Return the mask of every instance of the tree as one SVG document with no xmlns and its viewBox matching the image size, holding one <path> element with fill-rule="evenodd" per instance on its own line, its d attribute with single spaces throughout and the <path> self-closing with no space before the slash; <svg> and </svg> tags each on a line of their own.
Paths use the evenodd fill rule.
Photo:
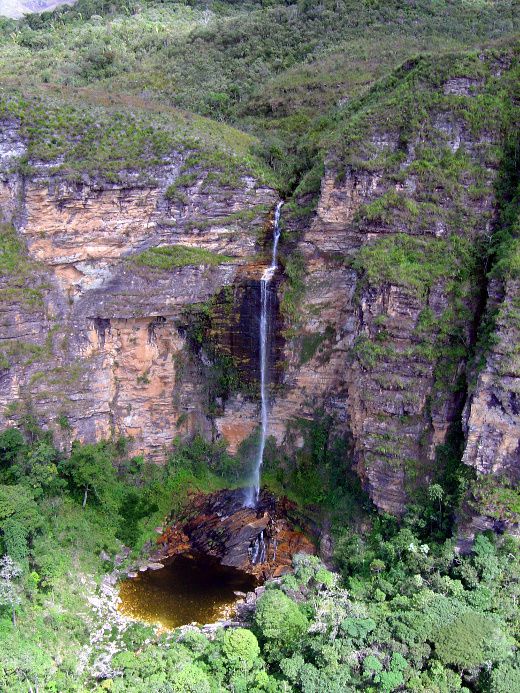
<svg viewBox="0 0 520 693">
<path fill-rule="evenodd" d="M 379 684 L 379 689 L 384 692 L 389 692 L 401 687 L 404 682 L 403 672 L 407 669 L 408 663 L 400 653 L 394 652 L 392 655 L 389 665 L 388 671 L 382 671 L 376 674 L 374 678 L 374 681 Z"/>
<path fill-rule="evenodd" d="M 42 519 L 32 491 L 22 484 L 0 485 L 0 529 L 5 550 L 15 559 L 22 560 L 27 556 L 27 541 L 41 525 Z"/>
<path fill-rule="evenodd" d="M 267 590 L 258 601 L 254 620 L 259 632 L 268 645 L 268 649 L 275 659 L 291 651 L 293 645 L 306 631 L 308 627 L 308 622 L 306 617 L 295 602 L 282 592 L 278 590 Z"/>
<path fill-rule="evenodd" d="M 104 443 L 81 445 L 75 442 L 72 448 L 71 455 L 65 466 L 65 470 L 74 485 L 83 492 L 83 499 L 82 506 L 85 507 L 91 490 L 100 501 L 108 502 L 110 489 L 115 485 L 115 472 L 109 450 Z"/>
<path fill-rule="evenodd" d="M 404 682 L 404 678 L 402 672 L 396 671 L 391 670 L 382 672 L 374 677 L 374 681 L 379 684 L 378 688 L 385 693 L 392 691 L 402 686 Z"/>
<path fill-rule="evenodd" d="M 47 440 L 40 440 L 28 449 L 22 460 L 16 465 L 19 476 L 24 476 L 28 484 L 40 495 L 42 491 L 51 492 L 57 492 L 64 483 L 59 477 L 59 473 L 57 464 L 58 456 L 58 451 Z"/>
<path fill-rule="evenodd" d="M 225 657 L 231 669 L 240 669 L 245 673 L 251 670 L 254 666 L 260 654 L 260 648 L 256 636 L 250 631 L 243 628 L 239 628 L 229 630 L 224 634 L 222 650 Z"/>
<path fill-rule="evenodd" d="M 491 693 L 512 693 L 520 690 L 520 654 L 517 652 L 514 658 L 509 658 L 498 665 L 491 673 L 490 686 Z"/>
<path fill-rule="evenodd" d="M 438 502 L 439 508 L 439 527 L 443 526 L 442 525 L 442 503 L 444 496 L 444 491 L 442 487 L 438 484 L 433 484 L 428 487 L 428 495 L 429 499 L 433 502 Z"/>
<path fill-rule="evenodd" d="M 330 640 L 334 640 L 337 636 L 338 632 L 351 608 L 348 592 L 340 588 L 335 588 L 330 590 L 320 592 L 315 601 L 313 622 L 309 629 L 309 633 L 317 633 L 326 634 Z"/>
<path fill-rule="evenodd" d="M 341 630 L 346 636 L 352 639 L 355 643 L 359 645 L 363 644 L 367 636 L 376 628 L 376 624 L 374 620 L 370 618 L 345 618 L 341 624 Z"/>
<path fill-rule="evenodd" d="M 56 664 L 49 652 L 48 648 L 42 647 L 41 643 L 36 640 L 31 632 L 24 635 L 22 627 L 11 633 L 8 638 L 3 639 L 1 643 L 0 672 L 0 687 L 2 691 L 23 691 L 27 693 L 35 693 L 52 690 L 73 690 L 72 686 L 47 687 L 47 683 L 56 671 Z"/>
<path fill-rule="evenodd" d="M 209 678 L 203 670 L 194 664 L 188 664 L 173 675 L 169 682 L 169 689 L 174 693 L 211 693 L 211 688 Z"/>
<path fill-rule="evenodd" d="M 382 560 L 378 559 L 374 559 L 370 564 L 370 569 L 371 573 L 377 574 L 383 572 L 386 568 L 385 564 Z"/>
<path fill-rule="evenodd" d="M 433 660 L 427 669 L 413 676 L 407 684 L 410 690 L 419 693 L 453 693 L 460 690 L 462 686 L 462 681 L 460 675 L 451 669 L 443 667 L 441 663 L 437 660 Z"/>
<path fill-rule="evenodd" d="M 296 684 L 299 680 L 302 669 L 305 664 L 305 661 L 302 655 L 297 653 L 292 655 L 290 658 L 285 658 L 280 661 L 280 668 L 285 677 L 291 682 Z"/>
<path fill-rule="evenodd" d="M 12 464 L 16 462 L 20 454 L 23 450 L 25 446 L 25 442 L 22 434 L 18 429 L 12 428 L 8 428 L 0 433 L 0 468 L 9 468 Z"/>
<path fill-rule="evenodd" d="M 22 574 L 22 568 L 7 554 L 0 558 L 0 605 L 11 607 L 13 625 L 16 625 L 16 606 L 21 603 L 21 588 L 17 581 Z"/>
<path fill-rule="evenodd" d="M 457 666 L 460 670 L 478 668 L 487 661 L 499 661 L 507 657 L 511 652 L 511 646 L 507 639 L 498 626 L 490 619 L 478 612 L 468 611 L 458 616 L 454 621 L 441 628 L 435 640 L 435 652 L 443 664 Z"/>
<path fill-rule="evenodd" d="M 381 662 L 377 657 L 370 653 L 363 661 L 363 672 L 365 676 L 370 677 L 379 674 L 383 670 L 383 666 Z"/>
</svg>

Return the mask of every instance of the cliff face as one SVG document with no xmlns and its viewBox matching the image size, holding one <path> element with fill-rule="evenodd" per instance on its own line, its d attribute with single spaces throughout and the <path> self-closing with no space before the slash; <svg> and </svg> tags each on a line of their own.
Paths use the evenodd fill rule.
<svg viewBox="0 0 520 693">
<path fill-rule="evenodd" d="M 285 388 L 274 404 L 271 428 L 279 443 L 304 445 L 304 437 L 288 437 L 287 420 L 311 419 L 318 408 L 330 414 L 337 430 L 350 437 L 354 464 L 377 508 L 400 516 L 418 487 L 425 487 L 443 475 L 436 451 L 460 416 L 466 397 L 467 371 L 485 301 L 486 248 L 492 234 L 496 207 L 495 186 L 502 143 L 501 123 L 488 108 L 512 62 L 510 56 L 482 55 L 458 64 L 440 61 L 435 78 L 429 83 L 427 63 L 405 65 L 401 84 L 379 104 L 367 102 L 342 131 L 347 158 L 332 154 L 326 167 L 315 217 L 303 234 L 298 247 L 306 262 L 305 298 L 300 307 L 299 335 L 288 343 Z M 500 302 L 496 341 L 468 409 L 468 431 L 464 462 L 485 473 L 517 480 L 520 466 L 517 396 L 518 372 L 516 360 L 518 283 L 510 281 Z"/>
<path fill-rule="evenodd" d="M 500 108 L 511 99 L 508 83 L 516 56 L 507 51 L 411 61 L 352 105 L 338 119 L 315 211 L 303 218 L 294 201 L 284 206 L 281 258 L 284 271 L 276 277 L 272 308 L 272 402 L 269 433 L 289 452 L 306 445 L 307 425 L 321 411 L 330 417 L 333 432 L 348 438 L 352 463 L 378 508 L 400 516 L 417 490 L 441 478 L 438 449 L 465 411 L 467 441 L 463 460 L 483 477 L 504 477 L 511 486 L 518 481 L 519 456 L 517 340 L 518 280 L 491 283 L 486 296 L 487 249 L 496 227 L 496 182 L 502 154 Z M 215 157 L 194 157 L 187 145 L 159 158 L 145 175 L 126 170 L 117 182 L 85 171 L 71 182 L 55 161 L 33 158 L 17 119 L 5 120 L 0 141 L 2 234 L 13 258 L 0 287 L 2 324 L 0 412 L 3 426 L 35 420 L 52 429 L 64 448 L 75 438 L 88 442 L 120 434 L 132 438 L 131 448 L 160 462 L 174 437 L 200 431 L 209 437 L 224 436 L 233 454 L 257 427 L 259 279 L 265 264 L 277 194 L 244 167 L 223 176 Z M 486 303 L 497 307 L 496 339 L 468 399 L 468 373 Z M 497 498 L 486 503 L 492 518 Z M 30 171 L 16 165 L 29 157 Z M 473 493 L 480 498 L 486 494 L 482 484 Z"/>
<path fill-rule="evenodd" d="M 518 299 L 520 295 L 520 283 L 516 280 L 509 280 L 498 293 L 499 288 L 495 282 L 491 287 L 491 300 L 495 302 L 497 307 L 495 338 L 483 370 L 479 375 L 475 391 L 468 405 L 467 429 L 467 443 L 464 456 L 465 463 L 472 466 L 482 474 L 504 474 L 509 476 L 514 483 L 518 481 L 520 470 L 517 465 L 519 452 L 520 432 L 520 373 L 517 349 L 520 339 L 518 316 Z"/>
<path fill-rule="evenodd" d="M 520 283 L 515 278 L 504 282 L 494 281 L 490 284 L 488 308 L 495 312 L 495 328 L 493 342 L 465 409 L 465 422 L 466 444 L 462 461 L 474 470 L 475 476 L 459 524 L 459 540 L 464 547 L 473 539 L 475 532 L 490 529 L 501 532 L 506 529 L 512 533 L 520 534 L 520 506 L 517 492 L 520 479 L 520 362 L 518 354 L 520 339 L 519 309 L 520 305 Z"/>
<path fill-rule="evenodd" d="M 178 180 L 184 157 L 174 154 L 163 166 L 153 170 L 155 184 L 108 183 L 100 178 L 74 184 L 59 174 L 48 174 L 49 164 L 33 160 L 30 175 L 15 173 L 17 161 L 26 154 L 26 145 L 14 122 L 3 122 L 0 158 L 4 164 L 0 200 L 4 235 L 13 245 L 17 253 L 13 267 L 2 274 L 1 302 L 2 320 L 0 409 L 5 426 L 33 415 L 41 425 L 52 427 L 64 446 L 72 439 L 92 441 L 118 434 L 133 438 L 133 451 L 146 453 L 159 460 L 164 456 L 164 449 L 176 435 L 211 429 L 202 374 L 192 356 L 180 326 L 183 309 L 189 304 L 202 303 L 236 281 L 241 268 L 248 264 L 258 247 L 257 241 L 276 199 L 275 193 L 244 174 L 233 188 L 214 182 L 204 166 L 192 171 L 181 196 L 170 200 L 164 192 Z M 142 253 L 158 246 L 202 249 L 188 264 L 182 257 L 165 266 Z"/>
</svg>

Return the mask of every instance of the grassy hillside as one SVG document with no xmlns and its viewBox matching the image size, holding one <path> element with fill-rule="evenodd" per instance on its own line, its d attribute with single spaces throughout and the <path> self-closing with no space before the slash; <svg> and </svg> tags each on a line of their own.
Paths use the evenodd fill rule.
<svg viewBox="0 0 520 693">
<path fill-rule="evenodd" d="M 26 156 L 19 164 L 26 172 L 41 163 L 50 164 L 46 173 L 60 172 L 71 179 L 80 178 L 83 174 L 102 175 L 105 179 L 116 181 L 124 171 L 138 170 L 153 178 L 154 168 L 170 161 L 173 154 L 182 155 L 186 167 L 202 164 L 220 173 L 221 177 L 252 174 L 266 184 L 277 185 L 272 172 L 253 152 L 258 143 L 257 138 L 222 123 L 166 106 L 147 108 L 138 103 L 120 102 L 113 106 L 104 98 L 93 95 L 83 99 L 81 93 L 66 90 L 58 95 L 43 88 L 39 91 L 34 87 L 23 89 L 9 85 L 0 88 L 0 118 L 18 124 L 27 146 Z"/>
<path fill-rule="evenodd" d="M 444 53 L 485 46 L 518 30 L 519 15 L 516 0 L 497 2 L 478 0 L 388 2 L 343 0 L 316 5 L 303 0 L 295 4 L 275 3 L 184 3 L 128 0 L 81 0 L 73 7 L 31 16 L 19 22 L 3 21 L 0 42 L 0 82 L 25 88 L 29 86 L 71 95 L 78 92 L 83 102 L 90 100 L 119 104 L 124 108 L 156 109 L 158 104 L 183 108 L 253 133 L 263 141 L 255 150 L 282 175 L 286 191 L 295 187 L 304 171 L 308 169 L 322 139 L 322 132 L 330 129 L 338 110 L 412 55 L 425 52 Z"/>
</svg>

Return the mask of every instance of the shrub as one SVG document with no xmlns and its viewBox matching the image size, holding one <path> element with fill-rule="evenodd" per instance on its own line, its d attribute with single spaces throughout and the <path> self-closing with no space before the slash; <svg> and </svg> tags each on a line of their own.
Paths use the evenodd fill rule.
<svg viewBox="0 0 520 693">
<path fill-rule="evenodd" d="M 354 268 L 363 273 L 371 284 L 378 285 L 388 283 L 407 287 L 421 296 L 438 280 L 461 282 L 469 278 L 476 269 L 475 246 L 468 240 L 453 235 L 448 240 L 433 238 L 419 238 L 403 234 L 395 234 L 378 238 L 374 243 L 363 246 L 354 261 Z"/>
<path fill-rule="evenodd" d="M 131 260 L 137 264 L 162 270 L 171 270 L 175 268 L 191 265 L 208 265 L 213 266 L 234 261 L 232 257 L 224 255 L 220 255 L 203 248 L 178 245 L 173 246 L 162 246 L 148 249 L 138 255 L 132 256 Z"/>
</svg>

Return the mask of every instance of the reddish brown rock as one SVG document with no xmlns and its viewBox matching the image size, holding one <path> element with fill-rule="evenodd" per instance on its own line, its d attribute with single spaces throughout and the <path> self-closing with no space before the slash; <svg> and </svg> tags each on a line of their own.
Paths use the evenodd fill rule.
<svg viewBox="0 0 520 693">
<path fill-rule="evenodd" d="M 292 556 L 298 553 L 315 553 L 315 546 L 304 534 L 296 529 L 288 514 L 295 511 L 295 506 L 286 499 L 277 499 L 266 491 L 262 492 L 256 509 L 243 507 L 243 490 L 226 490 L 207 495 L 193 495 L 183 515 L 156 540 L 160 547 L 151 557 L 151 561 L 166 563 L 176 555 L 200 555 L 218 560 L 221 565 L 235 568 L 263 580 L 272 577 L 277 577 L 291 570 Z"/>
</svg>

